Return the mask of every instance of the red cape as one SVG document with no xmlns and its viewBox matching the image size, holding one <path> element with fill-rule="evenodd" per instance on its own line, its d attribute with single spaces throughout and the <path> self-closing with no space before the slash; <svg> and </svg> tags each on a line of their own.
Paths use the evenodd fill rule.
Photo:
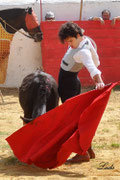
<svg viewBox="0 0 120 180">
<path fill-rule="evenodd" d="M 72 152 L 80 154 L 85 154 L 88 149 L 95 134 L 97 127 L 99 123 L 108 101 L 112 88 L 116 86 L 120 82 L 116 82 L 107 86 L 102 90 L 95 90 L 87 92 L 72 98 L 68 100 L 60 106 L 35 119 L 34 121 L 26 125 L 11 135 L 6 139 L 11 147 L 15 155 L 19 160 L 28 164 L 34 164 L 42 168 L 54 168 L 63 164 L 67 159 Z"/>
</svg>

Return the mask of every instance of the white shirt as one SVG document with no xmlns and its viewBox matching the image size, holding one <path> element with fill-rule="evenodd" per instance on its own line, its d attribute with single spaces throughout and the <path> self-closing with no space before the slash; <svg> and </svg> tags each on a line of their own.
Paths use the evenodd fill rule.
<svg viewBox="0 0 120 180">
<path fill-rule="evenodd" d="M 100 64 L 99 58 L 96 51 L 91 42 L 88 38 L 85 38 L 79 45 L 80 49 L 83 46 L 87 39 L 88 42 L 89 40 L 89 44 L 85 47 L 83 48 L 79 51 L 73 56 L 74 60 L 78 63 L 81 63 L 86 67 L 90 74 L 92 78 L 97 74 L 101 74 L 101 73 L 97 68 Z"/>
<path fill-rule="evenodd" d="M 61 64 L 61 68 L 62 68 L 67 71 L 76 72 L 80 71 L 80 69 L 84 66 L 86 67 L 92 78 L 96 75 L 99 74 L 101 74 L 100 70 L 97 69 L 97 68 L 100 64 L 99 58 L 96 51 L 91 42 L 86 36 L 83 41 L 81 41 L 79 45 L 76 49 L 72 49 L 70 46 L 69 48 L 62 60 Z M 82 63 L 82 67 L 81 65 Z"/>
</svg>

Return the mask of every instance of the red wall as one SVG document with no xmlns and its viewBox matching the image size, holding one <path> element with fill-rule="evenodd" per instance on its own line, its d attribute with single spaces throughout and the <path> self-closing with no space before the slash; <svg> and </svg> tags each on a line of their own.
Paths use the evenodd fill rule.
<svg viewBox="0 0 120 180">
<path fill-rule="evenodd" d="M 85 30 L 85 35 L 89 36 L 96 42 L 98 54 L 100 58 L 101 66 L 100 64 L 99 68 L 102 72 L 102 77 L 105 83 L 115 82 L 120 80 L 120 22 L 116 22 L 116 25 L 114 26 L 111 25 L 111 21 L 106 21 L 104 25 L 100 24 L 100 22 L 86 21 L 76 21 L 77 24 Z M 42 59 L 44 71 L 52 75 L 57 81 L 60 65 L 60 63 L 63 56 L 67 49 L 67 46 L 62 44 L 61 43 L 58 38 L 58 33 L 60 26 L 66 21 L 56 21 L 52 22 L 42 22 L 41 24 L 41 28 L 43 32 L 43 36 L 44 38 L 41 44 L 42 46 Z M 80 81 L 81 79 L 82 86 L 88 86 L 93 85 L 93 82 L 89 75 L 89 74 L 85 68 L 80 71 L 79 75 Z"/>
</svg>

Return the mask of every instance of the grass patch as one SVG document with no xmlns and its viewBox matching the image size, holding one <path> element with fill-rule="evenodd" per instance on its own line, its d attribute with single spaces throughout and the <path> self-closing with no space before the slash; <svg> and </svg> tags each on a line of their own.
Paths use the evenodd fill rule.
<svg viewBox="0 0 120 180">
<path fill-rule="evenodd" d="M 2 152 L 3 151 L 11 149 L 9 145 L 7 144 L 2 144 L 1 147 Z"/>
<path fill-rule="evenodd" d="M 105 149 L 109 147 L 108 144 L 105 143 L 103 144 L 98 145 L 100 144 L 93 144 L 93 148 L 100 149 Z"/>
<path fill-rule="evenodd" d="M 111 147 L 116 149 L 119 148 L 120 148 L 120 144 L 114 143 L 113 144 L 112 142 Z"/>
<path fill-rule="evenodd" d="M 109 132 L 109 129 L 105 128 L 101 131 L 105 132 Z"/>
<path fill-rule="evenodd" d="M 8 132 L 0 131 L 0 136 L 6 135 L 10 134 Z"/>
<path fill-rule="evenodd" d="M 5 165 L 11 165 L 22 164 L 16 157 L 12 156 L 8 157 L 3 159 L 5 160 L 2 160 L 2 163 Z"/>
<path fill-rule="evenodd" d="M 114 111 L 115 107 L 107 107 L 107 110 L 108 112 L 111 111 L 109 112 Z"/>
<path fill-rule="evenodd" d="M 114 87 L 113 90 L 114 91 L 120 91 L 120 85 L 118 85 Z"/>
<path fill-rule="evenodd" d="M 100 149 L 112 149 L 110 148 L 115 149 L 120 148 L 120 144 L 116 143 L 109 144 L 105 143 L 99 145 L 97 144 L 93 144 L 93 148 Z"/>
</svg>

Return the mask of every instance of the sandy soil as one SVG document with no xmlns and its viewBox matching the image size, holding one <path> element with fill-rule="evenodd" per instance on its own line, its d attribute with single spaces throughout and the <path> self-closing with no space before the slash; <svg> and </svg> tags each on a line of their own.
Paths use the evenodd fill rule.
<svg viewBox="0 0 120 180">
<path fill-rule="evenodd" d="M 120 180 L 120 89 L 114 89 L 111 94 L 107 107 L 102 118 L 93 141 L 93 146 L 96 154 L 96 158 L 91 160 L 88 162 L 80 164 L 65 165 L 65 164 L 55 169 L 51 170 L 47 170 L 41 169 L 32 165 L 30 166 L 20 162 L 14 156 L 10 148 L 5 139 L 7 137 L 22 126 L 22 122 L 20 119 L 20 115 L 23 115 L 23 112 L 19 104 L 18 97 L 18 89 L 7 89 L 1 88 L 4 98 L 5 103 L 2 103 L 0 96 L 0 179 L 4 180 L 32 180 L 36 179 L 45 180 L 68 180 L 66 179 L 73 180 L 79 179 L 88 180 Z M 108 162 L 109 164 L 114 166 L 114 169 L 98 169 L 101 162 Z M 70 155 L 73 156 L 74 154 Z"/>
</svg>

